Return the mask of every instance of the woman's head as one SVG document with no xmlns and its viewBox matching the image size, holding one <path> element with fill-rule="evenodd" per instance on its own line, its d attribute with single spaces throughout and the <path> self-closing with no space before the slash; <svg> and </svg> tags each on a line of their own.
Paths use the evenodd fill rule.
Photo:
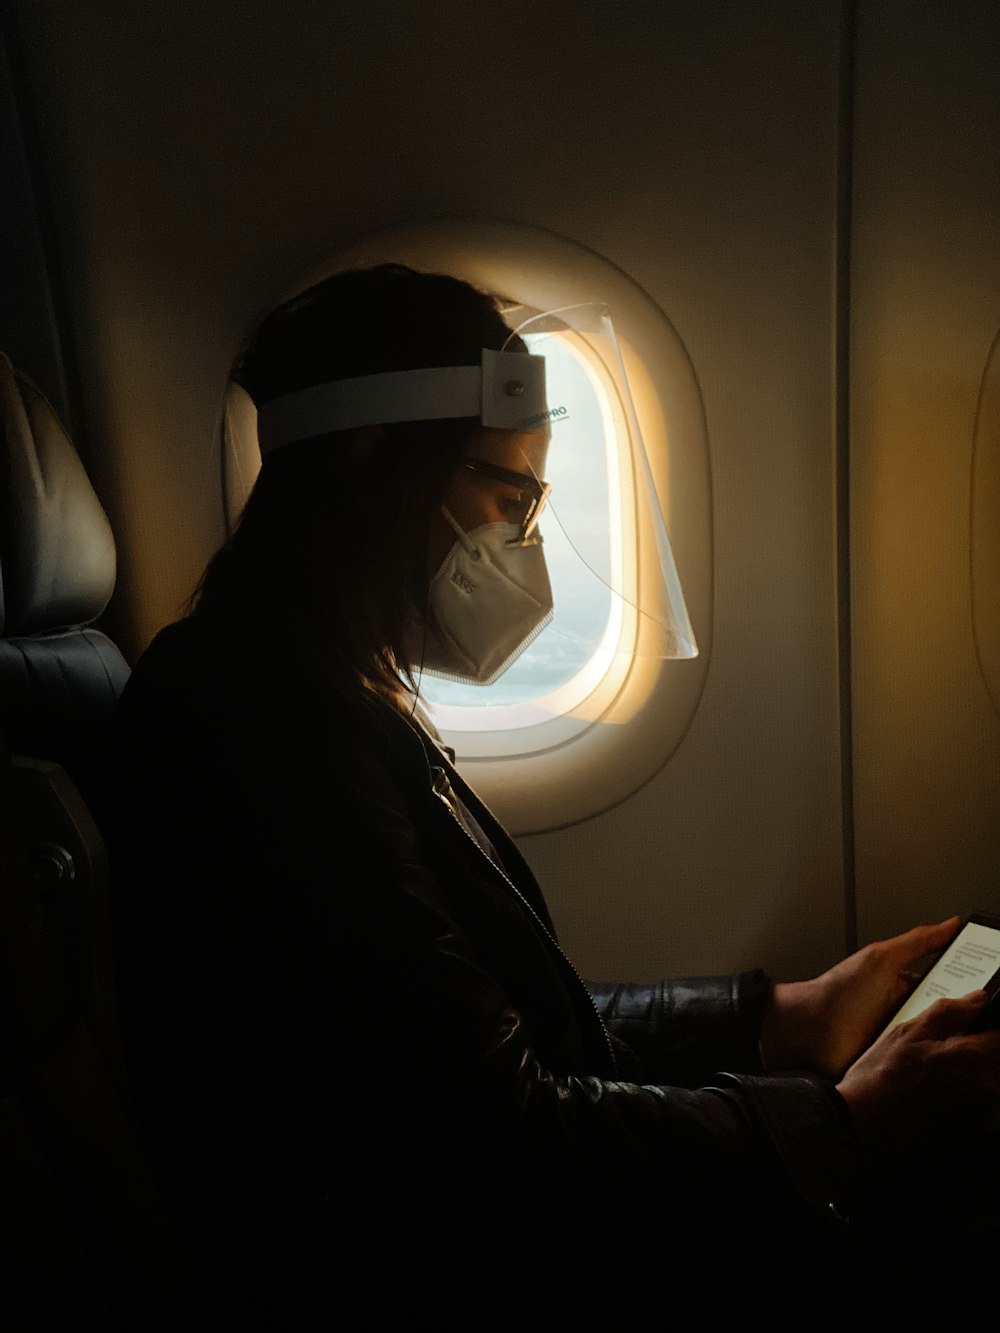
<svg viewBox="0 0 1000 1333">
<path fill-rule="evenodd" d="M 482 347 L 500 349 L 511 336 L 494 298 L 451 276 L 418 272 L 399 264 L 337 273 L 301 293 L 268 315 L 254 333 L 234 372 L 234 378 L 246 389 L 258 407 L 280 396 L 311 385 L 370 374 L 444 366 L 479 365 Z"/>
<path fill-rule="evenodd" d="M 391 694 L 409 667 L 407 645 L 414 614 L 425 606 L 429 574 L 427 549 L 463 454 L 476 448 L 484 433 L 476 417 L 388 424 L 315 437 L 282 447 L 268 456 L 232 541 L 209 568 L 202 586 L 198 609 L 241 619 L 300 626 L 323 642 L 326 655 L 374 688 Z M 390 265 L 336 274 L 290 300 L 262 321 L 233 372 L 259 408 L 276 398 L 316 384 L 391 371 L 480 364 L 482 348 L 500 350 L 511 338 L 494 299 L 454 278 Z"/>
</svg>

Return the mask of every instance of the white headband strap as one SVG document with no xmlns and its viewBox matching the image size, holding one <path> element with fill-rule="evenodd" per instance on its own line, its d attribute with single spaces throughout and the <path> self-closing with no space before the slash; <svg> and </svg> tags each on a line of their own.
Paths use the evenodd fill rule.
<svg viewBox="0 0 1000 1333">
<path fill-rule="evenodd" d="M 481 366 L 443 367 L 377 374 L 325 383 L 279 397 L 263 405 L 258 413 L 258 436 L 262 457 L 287 444 L 326 433 L 397 422 L 477 416 L 483 425 L 511 430 L 531 430 L 546 421 L 544 357 L 518 352 L 498 352 L 483 348 Z"/>
</svg>

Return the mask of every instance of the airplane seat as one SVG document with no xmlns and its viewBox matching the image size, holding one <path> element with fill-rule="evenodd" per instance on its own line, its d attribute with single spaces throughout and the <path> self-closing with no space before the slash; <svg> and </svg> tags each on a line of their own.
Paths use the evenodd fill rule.
<svg viewBox="0 0 1000 1333">
<path fill-rule="evenodd" d="M 70 440 L 41 392 L 0 355 L 0 1010 L 0 1172 L 5 1182 L 0 1205 L 0 1327 L 77 1328 L 201 1328 L 200 1303 L 182 1242 L 128 1105 L 117 1023 L 105 848 L 82 792 L 98 795 L 101 735 L 130 670 L 109 638 L 89 627 L 111 596 L 116 556 L 110 526 Z"/>
<path fill-rule="evenodd" d="M 0 716 L 11 751 L 61 764 L 92 808 L 100 805 L 100 738 L 130 672 L 125 659 L 109 638 L 91 626 L 112 596 L 116 569 L 115 545 L 110 525 L 75 449 L 54 412 L 40 391 L 0 352 Z"/>
<path fill-rule="evenodd" d="M 114 586 L 116 559 L 112 530 L 73 445 L 41 391 L 0 352 L 0 724 L 10 752 L 17 757 L 21 815 L 37 846 L 47 845 L 46 874 L 57 888 L 47 902 L 51 928 L 58 932 L 66 967 L 74 972 L 89 1024 L 121 1087 L 123 1080 L 110 954 L 110 924 L 104 847 L 90 812 L 100 809 L 103 736 L 130 670 L 123 656 L 107 636 L 89 625 L 106 607 Z"/>
</svg>

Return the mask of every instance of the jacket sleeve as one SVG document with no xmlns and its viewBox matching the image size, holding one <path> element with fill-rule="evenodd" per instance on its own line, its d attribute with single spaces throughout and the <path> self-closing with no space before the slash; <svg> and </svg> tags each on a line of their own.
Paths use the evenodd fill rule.
<svg viewBox="0 0 1000 1333">
<path fill-rule="evenodd" d="M 587 982 L 587 986 L 616 1046 L 619 1062 L 637 1081 L 693 1089 L 719 1083 L 739 1088 L 772 1143 L 783 1170 L 815 1213 L 826 1212 L 829 1221 L 843 1224 L 862 1213 L 855 1138 L 848 1111 L 833 1088 L 811 1075 L 791 1073 L 761 1078 L 758 1039 L 764 1011 L 771 988 L 770 979 L 760 969 L 730 976 L 705 976 L 662 980 L 655 983 Z M 827 1139 L 822 1152 L 816 1152 L 816 1141 Z"/>
<path fill-rule="evenodd" d="M 632 1067 L 647 1081 L 696 1088 L 719 1069 L 750 1073 L 761 1073 L 758 1042 L 763 1015 L 771 987 L 769 978 L 760 969 L 731 976 L 689 977 L 651 983 L 587 982 L 587 986 L 610 1033 L 633 1053 L 639 1064 Z"/>
<path fill-rule="evenodd" d="M 831 1085 L 805 1074 L 773 1078 L 713 1070 L 748 1068 L 768 982 L 758 973 L 729 982 L 664 984 L 643 1024 L 650 1065 L 642 1080 L 600 1078 L 541 1057 L 528 1019 L 484 957 L 484 944 L 457 924 L 453 897 L 466 889 L 447 880 L 429 855 L 424 831 L 407 801 L 383 773 L 360 757 L 321 787 L 312 781 L 295 805 L 294 820 L 300 820 L 302 800 L 321 801 L 311 818 L 337 829 L 339 873 L 325 882 L 306 867 L 292 878 L 299 901 L 294 920 L 305 923 L 313 991 L 295 1022 L 335 1026 L 316 1033 L 317 1047 L 343 1046 L 340 1016 L 351 1008 L 353 1058 L 372 1095 L 372 1114 L 390 1104 L 404 1142 L 502 1144 L 515 1158 L 602 1190 L 612 1183 L 621 1198 L 670 1197 L 690 1217 L 768 1220 L 836 1223 L 858 1213 L 861 1185 L 855 1146 L 846 1111 Z M 644 1004 L 640 990 L 617 989 L 611 1005 L 623 1019 Z M 671 1030 L 671 1006 L 684 1015 L 675 1035 Z M 346 867 L 363 866 L 361 883 Z"/>
<path fill-rule="evenodd" d="M 380 1032 L 392 1031 L 391 1050 L 380 1050 L 393 1069 L 392 1094 L 407 1116 L 450 1125 L 449 1138 L 484 1138 L 518 1146 L 528 1158 L 572 1177 L 591 1176 L 596 1194 L 612 1180 L 626 1200 L 649 1194 L 670 1198 L 689 1217 L 745 1223 L 755 1217 L 766 1224 L 847 1221 L 859 1211 L 861 1184 L 852 1130 L 836 1091 L 822 1080 L 805 1074 L 765 1077 L 722 1072 L 709 1076 L 697 1087 L 596 1077 L 555 1068 L 538 1055 L 527 1020 L 484 969 L 474 947 L 440 908 L 433 885 L 410 878 L 389 952 L 392 981 L 370 1014 Z M 372 1072 L 372 1087 L 384 1086 L 384 1069 Z"/>
</svg>

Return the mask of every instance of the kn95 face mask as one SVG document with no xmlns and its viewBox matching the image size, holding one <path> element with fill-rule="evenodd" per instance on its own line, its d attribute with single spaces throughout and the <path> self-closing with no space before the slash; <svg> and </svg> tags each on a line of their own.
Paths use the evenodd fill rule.
<svg viewBox="0 0 1000 1333">
<path fill-rule="evenodd" d="M 489 523 L 466 533 L 446 509 L 441 510 L 458 538 L 430 583 L 429 614 L 425 630 L 423 668 L 434 675 L 485 685 L 492 684 L 516 659 L 553 617 L 553 599 L 541 541 L 523 546 L 516 523 Z"/>
</svg>

